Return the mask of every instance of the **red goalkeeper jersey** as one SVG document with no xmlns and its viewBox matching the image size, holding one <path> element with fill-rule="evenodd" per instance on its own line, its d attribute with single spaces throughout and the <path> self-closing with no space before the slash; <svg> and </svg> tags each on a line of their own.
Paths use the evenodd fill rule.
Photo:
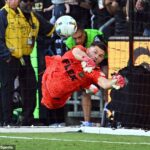
<svg viewBox="0 0 150 150">
<path fill-rule="evenodd" d="M 86 72 L 84 72 L 81 65 L 81 61 L 77 60 L 73 55 L 71 50 L 67 52 L 61 57 L 62 56 L 55 56 L 49 57 L 51 56 L 46 56 L 46 69 L 43 75 L 42 80 L 42 99 L 41 103 L 50 109 L 56 109 L 64 106 L 67 100 L 69 99 L 73 92 L 77 91 L 81 89 L 85 88 L 94 83 L 97 84 L 99 78 L 101 73 L 99 66 L 90 73 Z M 86 51 L 85 47 L 80 46 L 76 46 L 78 47 L 84 51 Z"/>
</svg>

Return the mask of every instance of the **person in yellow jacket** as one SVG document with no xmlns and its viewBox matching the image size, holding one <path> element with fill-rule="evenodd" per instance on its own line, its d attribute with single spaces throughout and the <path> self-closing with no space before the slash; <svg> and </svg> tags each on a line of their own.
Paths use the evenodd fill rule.
<svg viewBox="0 0 150 150">
<path fill-rule="evenodd" d="M 33 49 L 36 39 L 39 34 L 46 36 L 51 36 L 54 30 L 54 25 L 50 24 L 41 16 L 37 13 L 32 11 L 32 7 L 34 0 L 6 0 L 5 5 L 0 11 L 0 123 L 4 126 L 8 125 L 12 125 L 13 122 L 12 117 L 13 106 L 12 105 L 12 101 L 14 85 L 14 79 L 19 75 L 19 81 L 21 89 L 21 94 L 23 101 L 23 119 L 21 125 L 33 125 L 33 112 L 35 108 L 36 102 L 36 91 L 37 85 L 35 75 L 33 68 L 31 64 L 30 55 Z"/>
</svg>

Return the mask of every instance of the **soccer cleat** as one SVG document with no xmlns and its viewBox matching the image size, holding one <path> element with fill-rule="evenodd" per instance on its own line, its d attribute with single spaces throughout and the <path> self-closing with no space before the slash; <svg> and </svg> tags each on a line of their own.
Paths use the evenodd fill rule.
<svg viewBox="0 0 150 150">
<path fill-rule="evenodd" d="M 81 127 L 93 127 L 93 123 L 91 122 L 85 121 L 81 121 Z"/>
</svg>

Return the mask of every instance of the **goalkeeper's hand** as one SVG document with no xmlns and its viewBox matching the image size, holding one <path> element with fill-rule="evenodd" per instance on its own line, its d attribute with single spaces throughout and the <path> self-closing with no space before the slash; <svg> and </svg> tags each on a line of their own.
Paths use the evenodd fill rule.
<svg viewBox="0 0 150 150">
<path fill-rule="evenodd" d="M 87 90 L 86 88 L 86 93 L 91 94 L 95 94 L 100 90 L 97 88 L 98 87 L 93 84 L 91 84 Z"/>
<path fill-rule="evenodd" d="M 92 59 L 88 57 L 84 56 L 83 55 L 81 64 L 84 71 L 89 73 L 93 71 L 92 70 L 96 67 L 96 64 L 93 59 Z"/>
<path fill-rule="evenodd" d="M 121 75 L 120 74 L 116 74 L 112 76 L 112 87 L 116 89 L 117 90 L 124 87 L 126 84 L 125 78 Z"/>
</svg>

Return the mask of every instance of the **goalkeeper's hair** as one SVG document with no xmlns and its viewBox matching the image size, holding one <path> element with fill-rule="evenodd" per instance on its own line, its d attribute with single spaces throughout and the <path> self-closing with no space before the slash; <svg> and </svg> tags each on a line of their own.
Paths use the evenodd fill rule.
<svg viewBox="0 0 150 150">
<path fill-rule="evenodd" d="M 78 21 L 77 24 L 77 29 L 76 33 L 78 31 L 85 32 L 84 29 Z"/>
<path fill-rule="evenodd" d="M 107 53 L 107 46 L 104 42 L 100 41 L 96 41 L 92 43 L 91 46 L 97 46 L 103 50 L 104 50 L 105 54 Z"/>
</svg>

